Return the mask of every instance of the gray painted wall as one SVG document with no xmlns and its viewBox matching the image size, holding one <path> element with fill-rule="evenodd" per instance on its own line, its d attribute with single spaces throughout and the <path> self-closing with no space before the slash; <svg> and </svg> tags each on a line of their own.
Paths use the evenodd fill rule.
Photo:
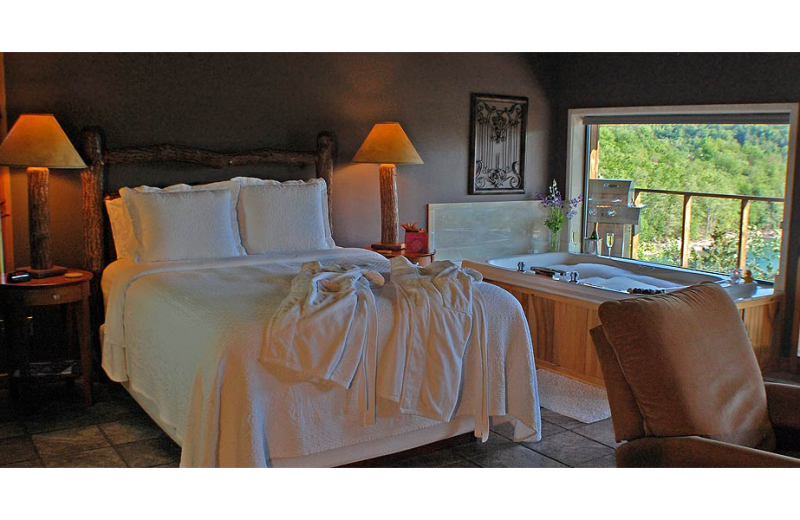
<svg viewBox="0 0 800 520">
<path fill-rule="evenodd" d="M 536 74 L 543 74 L 533 57 L 517 54 L 33 54 L 7 53 L 5 59 L 9 122 L 26 112 L 53 112 L 77 147 L 81 128 L 91 124 L 104 128 L 110 148 L 170 142 L 215 149 L 278 148 L 313 148 L 318 130 L 333 130 L 339 138 L 339 159 L 334 178 L 334 239 L 342 246 L 364 246 L 379 238 L 380 230 L 377 165 L 354 164 L 349 161 L 375 122 L 390 120 L 401 122 L 426 164 L 399 166 L 398 188 L 400 220 L 426 222 L 426 203 L 529 199 L 547 184 L 551 112 L 548 98 Z M 467 196 L 469 101 L 471 91 L 526 96 L 530 100 L 526 165 L 526 195 L 513 196 Z M 54 171 L 51 177 L 52 224 L 55 262 L 70 266 L 82 265 L 82 236 L 80 182 L 78 172 Z M 27 192 L 24 172 L 15 172 L 11 175 L 16 265 L 28 264 Z M 116 186 L 146 182 L 180 182 L 193 179 L 191 172 L 170 174 L 115 169 L 111 184 Z"/>
</svg>

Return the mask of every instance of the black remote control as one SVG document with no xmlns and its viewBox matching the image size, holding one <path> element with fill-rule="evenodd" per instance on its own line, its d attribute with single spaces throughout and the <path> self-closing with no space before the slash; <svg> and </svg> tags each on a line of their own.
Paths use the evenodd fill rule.
<svg viewBox="0 0 800 520">
<path fill-rule="evenodd" d="M 21 283 L 25 282 L 30 281 L 31 277 L 30 273 L 24 270 L 15 271 L 11 272 L 6 275 L 6 283 Z"/>
</svg>

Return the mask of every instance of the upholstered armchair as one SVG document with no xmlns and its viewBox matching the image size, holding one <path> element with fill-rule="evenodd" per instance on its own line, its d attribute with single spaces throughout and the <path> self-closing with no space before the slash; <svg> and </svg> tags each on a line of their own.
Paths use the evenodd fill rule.
<svg viewBox="0 0 800 520">
<path fill-rule="evenodd" d="M 714 284 L 701 284 L 667 294 L 603 303 L 598 310 L 602 324 L 591 331 L 604 376 L 617 442 L 626 441 L 616 449 L 617 467 L 800 467 L 800 459 L 779 453 L 800 453 L 800 387 L 764 382 L 737 308 L 721 287 Z"/>
</svg>

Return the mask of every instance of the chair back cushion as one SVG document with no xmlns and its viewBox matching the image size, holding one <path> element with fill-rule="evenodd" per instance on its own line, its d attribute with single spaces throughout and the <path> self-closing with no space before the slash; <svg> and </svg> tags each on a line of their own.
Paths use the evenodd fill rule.
<svg viewBox="0 0 800 520">
<path fill-rule="evenodd" d="M 606 338 L 602 325 L 590 330 L 600 364 L 607 392 L 616 441 L 630 440 L 645 437 L 644 422 L 635 398 L 622 372 L 613 349 Z"/>
<path fill-rule="evenodd" d="M 705 283 L 662 295 L 602 303 L 598 310 L 605 333 L 638 406 L 647 436 L 673 436 L 696 435 L 749 447 L 772 450 L 775 444 L 774 432 L 769 420 L 764 383 L 738 309 L 722 288 L 715 284 Z"/>
</svg>

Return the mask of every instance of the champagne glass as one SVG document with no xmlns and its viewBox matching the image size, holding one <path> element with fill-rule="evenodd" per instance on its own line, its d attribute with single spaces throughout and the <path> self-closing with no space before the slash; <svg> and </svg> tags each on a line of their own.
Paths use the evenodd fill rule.
<svg viewBox="0 0 800 520">
<path fill-rule="evenodd" d="M 573 251 L 578 252 L 580 252 L 578 247 L 579 241 L 579 232 L 577 231 L 572 231 L 571 234 L 571 243 Z"/>
<path fill-rule="evenodd" d="M 611 233 L 606 233 L 605 241 L 607 248 L 609 258 L 611 255 L 611 251 L 614 244 L 614 241 L 615 235 L 612 231 Z"/>
</svg>

